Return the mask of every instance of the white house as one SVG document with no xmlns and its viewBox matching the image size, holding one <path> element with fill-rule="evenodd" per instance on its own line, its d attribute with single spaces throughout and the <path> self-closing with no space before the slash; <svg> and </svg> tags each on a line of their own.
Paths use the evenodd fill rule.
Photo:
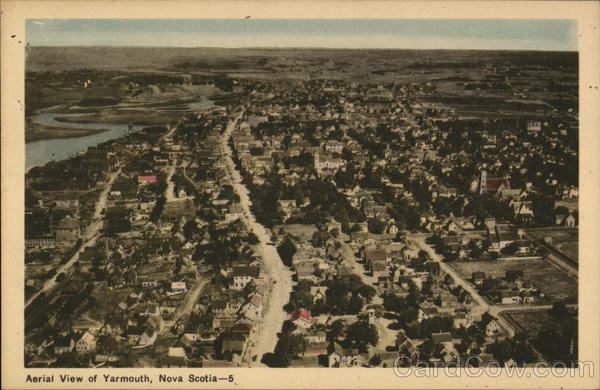
<svg viewBox="0 0 600 390">
<path fill-rule="evenodd" d="M 94 336 L 87 330 L 78 340 L 75 345 L 76 353 L 83 354 L 95 351 L 96 347 L 96 341 Z"/>
</svg>

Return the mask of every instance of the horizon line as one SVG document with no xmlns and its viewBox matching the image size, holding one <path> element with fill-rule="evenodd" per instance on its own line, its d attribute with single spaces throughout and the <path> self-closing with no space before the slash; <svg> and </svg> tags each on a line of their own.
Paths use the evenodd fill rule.
<svg viewBox="0 0 600 390">
<path fill-rule="evenodd" d="M 169 49 L 216 49 L 239 50 L 247 49 L 256 50 L 356 50 L 407 51 L 461 51 L 502 52 L 545 52 L 568 53 L 579 53 L 579 49 L 575 50 L 535 49 L 517 49 L 503 48 L 493 49 L 471 48 L 425 48 L 421 49 L 413 48 L 397 48 L 375 47 L 352 48 L 346 47 L 301 46 L 157 46 L 135 45 L 43 45 L 31 44 L 27 43 L 25 47 L 48 48 L 141 48 L 156 49 L 160 48 Z"/>
</svg>

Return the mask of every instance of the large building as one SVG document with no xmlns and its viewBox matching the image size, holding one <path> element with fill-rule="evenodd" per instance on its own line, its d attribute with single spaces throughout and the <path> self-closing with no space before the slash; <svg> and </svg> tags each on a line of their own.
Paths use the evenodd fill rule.
<svg viewBox="0 0 600 390">
<path fill-rule="evenodd" d="M 477 187 L 477 193 L 484 194 L 489 192 L 496 193 L 502 190 L 506 189 L 510 189 L 510 182 L 508 178 L 488 178 L 485 170 L 481 171 Z"/>
</svg>

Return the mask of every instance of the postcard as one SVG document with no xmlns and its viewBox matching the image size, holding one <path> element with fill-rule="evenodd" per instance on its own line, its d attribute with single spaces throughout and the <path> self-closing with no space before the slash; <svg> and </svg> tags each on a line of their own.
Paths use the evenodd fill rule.
<svg viewBox="0 0 600 390">
<path fill-rule="evenodd" d="M 599 3 L 589 2 L 268 2 L 5 1 L 2 5 L 2 387 L 7 389 L 196 388 L 597 388 L 599 355 L 599 206 Z"/>
</svg>

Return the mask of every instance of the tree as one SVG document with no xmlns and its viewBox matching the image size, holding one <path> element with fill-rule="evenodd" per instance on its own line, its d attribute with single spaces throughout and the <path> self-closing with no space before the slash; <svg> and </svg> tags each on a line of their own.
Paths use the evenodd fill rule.
<svg viewBox="0 0 600 390">
<path fill-rule="evenodd" d="M 348 308 L 347 312 L 350 314 L 357 314 L 361 311 L 364 304 L 364 302 L 362 298 L 355 294 L 353 294 L 348 303 Z"/>
<path fill-rule="evenodd" d="M 343 320 L 338 319 L 331 323 L 329 332 L 327 333 L 327 337 L 328 341 L 335 341 L 341 337 L 343 336 L 344 326 L 345 328 Z"/>
<path fill-rule="evenodd" d="M 424 361 L 428 361 L 432 356 L 435 345 L 431 339 L 427 339 L 418 347 L 419 351 L 419 355 L 420 359 Z"/>
<path fill-rule="evenodd" d="M 275 348 L 275 352 L 276 360 L 280 362 L 284 367 L 288 365 L 290 360 L 294 358 L 297 358 L 306 351 L 307 345 L 307 341 L 302 335 L 296 334 L 282 333 Z"/>
<path fill-rule="evenodd" d="M 357 321 L 350 325 L 347 329 L 346 336 L 346 340 L 352 345 L 356 345 L 363 350 L 367 349 L 366 348 L 366 344 L 377 345 L 378 339 L 378 334 L 377 330 L 374 325 L 368 323 L 364 321 Z"/>
<path fill-rule="evenodd" d="M 505 279 L 510 283 L 512 283 L 520 277 L 524 276 L 523 275 L 523 271 L 521 270 L 506 270 L 505 273 Z"/>
<path fill-rule="evenodd" d="M 259 243 L 259 239 L 258 238 L 254 233 L 250 232 L 248 235 L 248 243 L 251 245 L 255 245 Z"/>
<path fill-rule="evenodd" d="M 553 306 L 549 313 L 557 320 L 560 322 L 563 321 L 571 316 L 566 306 L 563 302 L 557 302 L 553 303 Z"/>
<path fill-rule="evenodd" d="M 518 248 L 518 243 L 514 242 L 501 249 L 501 253 L 507 255 L 514 255 L 516 252 Z"/>
<path fill-rule="evenodd" d="M 381 363 L 381 358 L 379 354 L 375 354 L 369 361 L 369 365 L 372 367 L 376 367 L 380 365 Z"/>
<path fill-rule="evenodd" d="M 368 222 L 368 226 L 369 232 L 373 233 L 374 234 L 381 234 L 383 233 L 386 226 L 384 222 L 378 219 L 370 219 Z"/>
<path fill-rule="evenodd" d="M 491 352 L 496 359 L 503 362 L 507 360 L 512 357 L 512 347 L 511 343 L 507 340 L 501 340 L 487 346 L 488 352 Z"/>
<path fill-rule="evenodd" d="M 183 234 L 185 238 L 189 240 L 193 238 L 198 232 L 198 228 L 197 223 L 193 220 L 189 220 L 184 224 L 183 229 Z"/>
</svg>

